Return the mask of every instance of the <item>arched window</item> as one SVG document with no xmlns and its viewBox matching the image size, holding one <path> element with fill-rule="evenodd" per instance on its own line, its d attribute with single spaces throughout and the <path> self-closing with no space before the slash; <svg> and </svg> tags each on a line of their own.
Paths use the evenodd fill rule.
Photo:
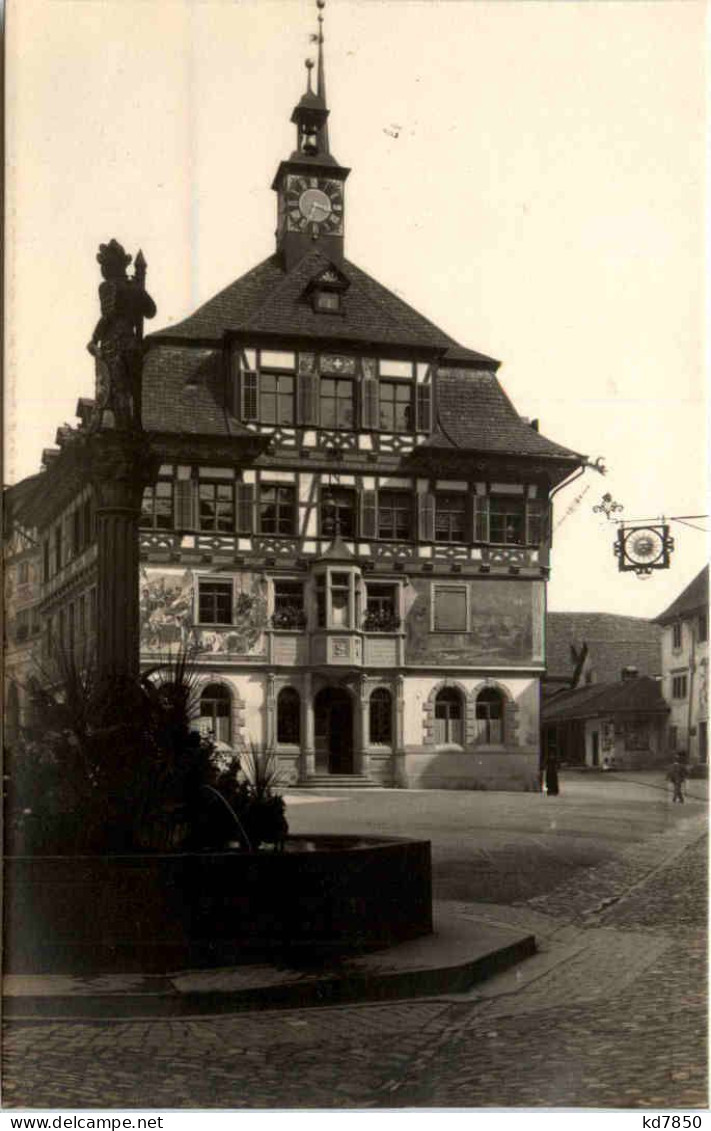
<svg viewBox="0 0 711 1131">
<path fill-rule="evenodd" d="M 280 691 L 277 701 L 277 742 L 281 744 L 299 745 L 300 741 L 300 696 L 294 688 L 288 687 Z"/>
<path fill-rule="evenodd" d="M 481 744 L 503 744 L 503 697 L 498 690 L 491 688 L 486 688 L 479 693 L 476 702 L 476 741 Z"/>
<path fill-rule="evenodd" d="M 461 694 L 454 688 L 444 688 L 437 695 L 435 702 L 435 741 L 436 745 L 456 744 L 463 745 L 463 708 Z"/>
<path fill-rule="evenodd" d="M 391 745 L 392 741 L 392 696 L 386 688 L 378 688 L 372 692 L 369 703 L 369 739 L 371 744 Z"/>
<path fill-rule="evenodd" d="M 211 735 L 218 744 L 230 746 L 232 737 L 231 730 L 231 696 L 229 690 L 221 684 L 209 684 L 204 689 L 200 698 L 200 733 Z"/>
</svg>

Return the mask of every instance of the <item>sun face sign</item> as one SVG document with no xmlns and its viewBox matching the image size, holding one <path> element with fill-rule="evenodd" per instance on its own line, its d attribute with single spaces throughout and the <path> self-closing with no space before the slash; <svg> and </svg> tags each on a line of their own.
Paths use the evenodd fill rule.
<svg viewBox="0 0 711 1131">
<path fill-rule="evenodd" d="M 614 545 L 614 552 L 618 559 L 618 567 L 621 572 L 632 571 L 639 576 L 648 576 L 652 570 L 669 568 L 669 559 L 674 547 L 673 539 L 669 537 L 669 527 L 665 525 L 626 528 L 620 525 L 617 539 Z"/>
</svg>

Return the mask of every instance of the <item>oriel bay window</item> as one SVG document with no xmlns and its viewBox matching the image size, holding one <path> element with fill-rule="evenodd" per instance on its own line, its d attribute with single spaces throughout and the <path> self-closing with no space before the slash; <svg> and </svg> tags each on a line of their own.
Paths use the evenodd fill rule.
<svg viewBox="0 0 711 1131">
<path fill-rule="evenodd" d="M 355 629 L 360 615 L 360 600 L 359 579 L 356 570 L 329 568 L 322 573 L 317 574 L 315 578 L 315 587 L 317 622 L 318 628 L 335 629 Z"/>
<path fill-rule="evenodd" d="M 231 581 L 216 581 L 204 579 L 200 579 L 198 583 L 198 619 L 201 624 L 218 624 L 227 625 L 232 623 L 233 586 Z"/>
<path fill-rule="evenodd" d="M 295 532 L 296 523 L 295 504 L 295 490 L 293 486 L 261 483 L 259 491 L 259 531 L 263 534 L 271 534 L 285 536 L 292 536 Z"/>
</svg>

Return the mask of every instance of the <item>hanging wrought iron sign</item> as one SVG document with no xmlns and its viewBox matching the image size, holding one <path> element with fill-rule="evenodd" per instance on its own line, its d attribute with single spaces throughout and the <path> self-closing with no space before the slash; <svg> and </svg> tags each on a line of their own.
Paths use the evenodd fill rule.
<svg viewBox="0 0 711 1131">
<path fill-rule="evenodd" d="M 674 540 L 669 535 L 669 525 L 651 525 L 628 527 L 620 525 L 614 548 L 614 552 L 618 559 L 618 567 L 621 572 L 632 571 L 640 578 L 650 577 L 653 570 L 668 569 L 670 564 L 670 555 L 674 548 Z"/>
</svg>

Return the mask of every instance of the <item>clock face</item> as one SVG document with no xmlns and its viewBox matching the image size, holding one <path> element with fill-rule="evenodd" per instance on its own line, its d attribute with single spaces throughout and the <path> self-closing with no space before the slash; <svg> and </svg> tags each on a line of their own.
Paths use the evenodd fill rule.
<svg viewBox="0 0 711 1131">
<path fill-rule="evenodd" d="M 304 232 L 314 235 L 325 234 L 341 235 L 343 231 L 343 188 L 339 181 L 312 177 L 289 175 L 286 180 L 284 195 L 284 201 L 288 230 Z"/>
<path fill-rule="evenodd" d="M 626 537 L 624 547 L 626 557 L 632 562 L 644 564 L 649 564 L 656 561 L 662 554 L 664 550 L 664 542 L 659 532 L 653 528 L 642 528 L 630 532 Z"/>
</svg>

